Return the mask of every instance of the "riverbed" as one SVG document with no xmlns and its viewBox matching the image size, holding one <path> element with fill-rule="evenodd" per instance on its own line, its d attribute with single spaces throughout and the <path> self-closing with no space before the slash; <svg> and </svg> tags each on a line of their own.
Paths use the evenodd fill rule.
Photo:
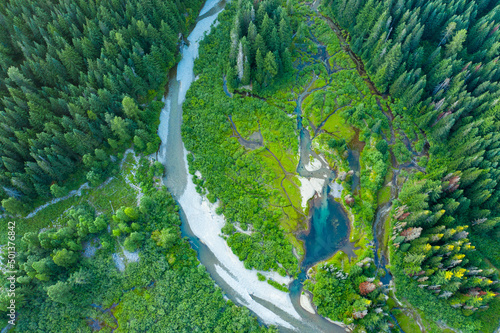
<svg viewBox="0 0 500 333">
<path fill-rule="evenodd" d="M 159 161 L 164 164 L 166 171 L 164 182 L 181 207 L 182 229 L 183 235 L 189 237 L 193 247 L 198 253 L 199 260 L 207 269 L 217 284 L 234 303 L 248 307 L 263 323 L 277 325 L 281 331 L 338 332 L 344 332 L 343 328 L 329 322 L 322 317 L 305 311 L 299 304 L 299 295 L 290 294 L 279 291 L 265 282 L 258 281 L 256 270 L 248 271 L 240 260 L 234 255 L 224 239 L 220 235 L 225 222 L 224 217 L 215 213 L 216 206 L 197 193 L 192 178 L 188 173 L 187 154 L 181 136 L 182 106 L 186 93 L 194 79 L 193 66 L 198 53 L 199 41 L 216 21 L 218 13 L 222 11 L 225 3 L 209 0 L 205 5 L 195 27 L 188 38 L 189 45 L 183 46 L 181 62 L 171 71 L 168 89 L 168 95 L 164 98 L 165 106 L 161 113 L 158 133 L 162 141 L 158 156 Z M 279 276 L 276 272 L 261 272 L 279 283 L 290 283 L 292 278 Z"/>
</svg>

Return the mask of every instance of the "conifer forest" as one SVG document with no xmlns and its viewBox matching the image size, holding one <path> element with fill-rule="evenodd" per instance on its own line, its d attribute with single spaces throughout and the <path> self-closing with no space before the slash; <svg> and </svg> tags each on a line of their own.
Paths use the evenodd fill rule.
<svg viewBox="0 0 500 333">
<path fill-rule="evenodd" d="M 5 332 L 51 333 L 96 332 L 279 332 L 496 333 L 500 331 L 500 24 L 500 2 L 490 0 L 0 0 L 0 331 Z"/>
</svg>

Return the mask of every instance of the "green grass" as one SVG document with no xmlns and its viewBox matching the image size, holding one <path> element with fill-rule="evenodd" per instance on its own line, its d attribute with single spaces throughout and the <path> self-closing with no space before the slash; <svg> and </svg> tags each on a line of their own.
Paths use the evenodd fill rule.
<svg viewBox="0 0 500 333">
<path fill-rule="evenodd" d="M 482 331 L 487 332 L 494 332 L 498 326 L 500 321 L 500 297 L 495 297 L 489 304 L 489 309 L 485 310 L 479 310 L 474 313 L 474 318 L 479 320 L 483 323 Z"/>
<path fill-rule="evenodd" d="M 325 261 L 328 264 L 332 264 L 337 267 L 343 267 L 346 272 L 350 272 L 350 264 L 348 255 L 341 250 L 337 251 L 332 257 Z"/>
<path fill-rule="evenodd" d="M 337 137 L 344 138 L 346 142 L 350 142 L 355 135 L 355 131 L 350 125 L 346 124 L 345 120 L 338 113 L 334 113 L 336 114 L 331 115 L 328 119 L 323 126 L 323 129 L 329 133 L 333 134 Z"/>
<path fill-rule="evenodd" d="M 389 308 L 390 309 L 391 309 L 398 306 L 397 305 L 397 304 L 395 300 L 391 297 L 387 300 L 387 304 Z"/>
<path fill-rule="evenodd" d="M 114 209 L 115 211 L 122 206 L 135 206 L 137 203 L 136 196 L 134 191 L 130 191 L 130 187 L 125 182 L 122 176 L 113 180 L 103 188 L 93 190 L 88 194 L 88 199 L 99 212 L 112 213 Z"/>
<path fill-rule="evenodd" d="M 319 78 L 313 83 L 309 91 L 311 91 L 311 90 L 325 86 L 327 83 L 325 79 L 321 78 Z"/>
<path fill-rule="evenodd" d="M 395 316 L 400 326 L 405 333 L 414 333 L 421 332 L 421 331 L 418 325 L 413 318 L 408 316 L 402 311 L 398 309 L 394 309 L 396 310 L 392 310 L 393 315 Z"/>
<path fill-rule="evenodd" d="M 390 201 L 391 193 L 391 187 L 387 186 L 383 186 L 379 191 L 377 197 L 377 201 L 378 205 L 382 205 Z"/>
<path fill-rule="evenodd" d="M 59 219 L 63 216 L 64 212 L 79 204 L 86 202 L 95 208 L 98 212 L 111 214 L 122 206 L 136 206 L 136 194 L 125 181 L 124 176 L 129 175 L 133 164 L 135 162 L 131 154 L 129 154 L 123 166 L 121 173 L 104 186 L 82 190 L 81 196 L 74 196 L 58 202 L 43 209 L 33 216 L 29 218 L 15 218 L 11 220 L 16 221 L 16 235 L 22 235 L 27 232 L 39 232 L 39 230 L 53 225 L 59 225 Z M 8 219 L 3 219 L 0 223 L 0 227 L 6 230 Z M 0 233 L 0 243 L 4 243 L 7 241 L 6 237 L 6 233 Z"/>
<path fill-rule="evenodd" d="M 283 186 L 287 192 L 294 206 L 295 207 L 300 209 L 301 207 L 301 197 L 300 190 L 296 183 L 292 182 L 289 178 L 286 178 L 283 182 Z"/>
<path fill-rule="evenodd" d="M 30 218 L 22 218 L 2 219 L 1 226 L 2 230 L 7 230 L 7 225 L 8 221 L 16 221 L 16 235 L 22 235 L 27 232 L 37 232 L 41 229 L 57 223 L 57 218 L 63 214 L 68 209 L 74 205 L 78 204 L 82 199 L 79 197 L 72 197 L 70 198 L 59 202 L 55 204 L 51 205 L 40 211 L 34 216 Z M 2 232 L 0 235 L 0 243 L 5 244 L 7 241 L 7 233 Z"/>
<path fill-rule="evenodd" d="M 304 242 L 297 239 L 294 234 L 290 233 L 289 233 L 285 235 L 285 238 L 294 246 L 296 250 L 298 255 L 302 257 L 305 253 L 304 244 Z"/>
</svg>

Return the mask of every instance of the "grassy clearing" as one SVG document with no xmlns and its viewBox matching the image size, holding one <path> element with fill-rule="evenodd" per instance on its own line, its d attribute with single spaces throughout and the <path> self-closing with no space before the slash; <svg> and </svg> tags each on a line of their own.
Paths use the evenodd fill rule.
<svg viewBox="0 0 500 333">
<path fill-rule="evenodd" d="M 340 114 L 336 113 L 331 115 L 328 119 L 323 126 L 323 129 L 327 132 L 332 134 L 337 137 L 344 138 L 346 142 L 350 142 L 354 136 L 355 132 L 353 128 L 345 122 L 344 118 Z"/>
<path fill-rule="evenodd" d="M 314 89 L 320 88 L 326 86 L 327 83 L 325 79 L 321 78 L 319 78 L 314 82 L 309 90 L 310 91 Z"/>
<path fill-rule="evenodd" d="M 379 191 L 377 197 L 377 203 L 378 205 L 382 205 L 389 202 L 391 197 L 391 187 L 387 186 L 383 186 Z"/>
<path fill-rule="evenodd" d="M 289 206 L 285 207 L 283 207 L 283 211 L 286 215 L 285 218 L 281 219 L 280 222 L 281 227 L 287 232 L 291 232 L 296 231 L 299 218 L 299 215 L 293 207 Z"/>
<path fill-rule="evenodd" d="M 93 188 L 82 190 L 81 196 L 74 196 L 64 200 L 60 201 L 41 210 L 37 214 L 30 218 L 15 218 L 11 220 L 16 221 L 16 234 L 21 235 L 27 232 L 37 232 L 41 229 L 51 226 L 59 226 L 59 220 L 66 211 L 79 204 L 86 202 L 95 208 L 97 212 L 111 214 L 116 210 L 122 206 L 136 206 L 136 194 L 125 181 L 125 177 L 130 177 L 132 169 L 135 163 L 131 153 L 129 154 L 123 165 L 123 167 L 119 174 L 105 185 L 101 187 Z M 8 221 L 8 220 L 3 218 L 0 223 L 5 229 Z M 6 238 L 1 234 L 0 242 L 5 244 Z"/>
<path fill-rule="evenodd" d="M 301 208 L 301 201 L 300 190 L 294 176 L 291 180 L 287 178 L 282 181 L 284 174 L 278 162 L 268 151 L 264 150 L 259 153 L 269 173 L 274 174 L 274 179 L 268 184 L 273 189 L 279 192 L 280 196 L 271 196 L 271 200 L 274 198 L 280 200 L 273 200 L 270 204 L 281 206 L 285 215 L 280 219 L 280 224 L 284 229 L 285 231 L 290 232 L 297 230 L 298 222 L 302 217 L 290 204 L 297 208 Z M 283 188 L 287 191 L 288 196 L 284 193 Z M 284 157 L 283 161 L 288 161 L 290 160 Z M 291 202 L 287 200 L 290 198 Z"/>
<path fill-rule="evenodd" d="M 135 206 L 137 203 L 135 192 L 130 190 L 122 176 L 114 179 L 108 184 L 102 188 L 91 191 L 88 196 L 88 200 L 93 204 L 97 211 L 108 213 L 111 213 L 122 206 Z"/>
<path fill-rule="evenodd" d="M 421 332 L 421 331 L 418 325 L 412 317 L 406 315 L 402 310 L 398 309 L 393 309 L 395 310 L 392 310 L 393 315 L 395 316 L 399 324 L 404 332 L 412 333 L 413 332 Z"/>
<path fill-rule="evenodd" d="M 300 209 L 301 207 L 301 197 L 300 190 L 294 182 L 293 182 L 288 178 L 287 178 L 282 182 L 283 186 L 287 192 L 294 206 L 295 207 Z"/>
</svg>

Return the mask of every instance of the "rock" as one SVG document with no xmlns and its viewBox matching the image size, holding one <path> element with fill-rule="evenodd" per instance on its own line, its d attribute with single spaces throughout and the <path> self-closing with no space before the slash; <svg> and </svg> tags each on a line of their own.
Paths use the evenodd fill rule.
<svg viewBox="0 0 500 333">
<path fill-rule="evenodd" d="M 355 312 L 353 313 L 353 317 L 356 319 L 361 319 L 365 317 L 367 315 L 368 311 L 366 310 L 362 311 Z"/>
<path fill-rule="evenodd" d="M 360 294 L 363 295 L 367 295 L 376 289 L 376 285 L 370 282 L 366 281 L 359 285 Z"/>
<path fill-rule="evenodd" d="M 302 293 L 299 300 L 301 307 L 308 312 L 312 314 L 315 314 L 316 312 L 311 302 L 309 295 L 305 293 Z"/>
<path fill-rule="evenodd" d="M 347 195 L 345 198 L 345 200 L 346 204 L 352 207 L 354 205 L 355 201 L 355 200 L 351 195 Z"/>
</svg>

